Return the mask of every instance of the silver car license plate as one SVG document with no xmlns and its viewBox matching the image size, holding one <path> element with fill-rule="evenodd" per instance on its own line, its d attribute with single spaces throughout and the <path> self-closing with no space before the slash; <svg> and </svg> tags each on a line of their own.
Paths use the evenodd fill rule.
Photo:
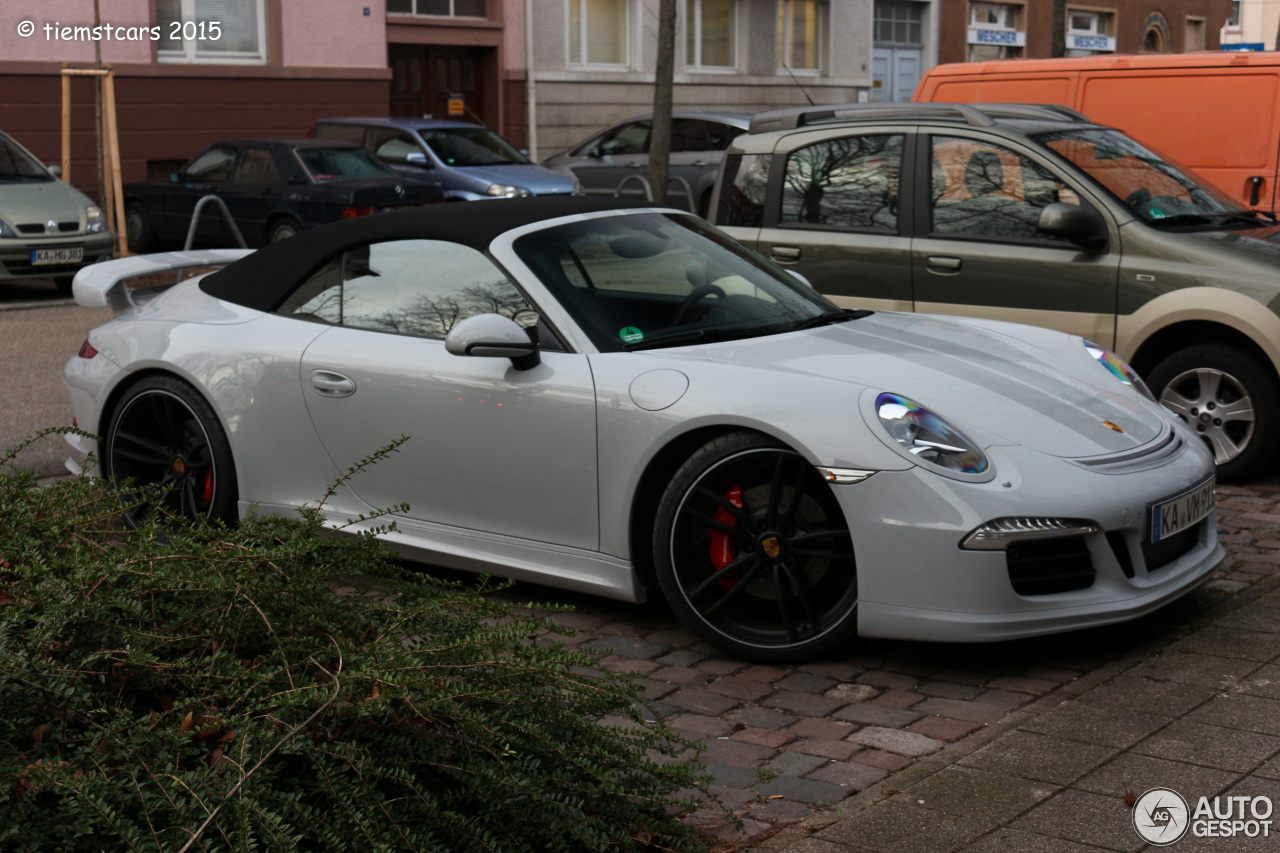
<svg viewBox="0 0 1280 853">
<path fill-rule="evenodd" d="M 1208 515 L 1216 506 L 1215 489 L 1215 479 L 1211 477 L 1199 485 L 1173 498 L 1151 505 L 1149 514 L 1150 522 L 1150 542 L 1154 544 L 1170 537 L 1192 526 Z"/>
<path fill-rule="evenodd" d="M 44 265 L 78 263 L 83 261 L 83 247 L 65 248 L 31 249 L 31 265 Z"/>
</svg>

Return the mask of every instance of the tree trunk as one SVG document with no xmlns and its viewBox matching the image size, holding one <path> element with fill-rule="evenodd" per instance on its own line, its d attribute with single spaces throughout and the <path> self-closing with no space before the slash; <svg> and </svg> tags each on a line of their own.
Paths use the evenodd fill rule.
<svg viewBox="0 0 1280 853">
<path fill-rule="evenodd" d="M 666 202 L 671 142 L 676 11 L 676 0 L 661 0 L 659 16 L 653 114 L 649 151 L 648 180 L 651 185 L 655 202 L 662 204 Z"/>
</svg>

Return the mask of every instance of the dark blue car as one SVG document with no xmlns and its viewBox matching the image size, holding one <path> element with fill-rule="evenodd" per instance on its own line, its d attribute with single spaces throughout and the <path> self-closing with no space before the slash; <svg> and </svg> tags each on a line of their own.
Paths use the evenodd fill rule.
<svg viewBox="0 0 1280 853">
<path fill-rule="evenodd" d="M 168 179 L 155 179 L 124 185 L 128 245 L 132 252 L 148 252 L 159 243 L 185 240 L 197 200 L 210 193 L 222 199 L 248 245 L 257 246 L 287 238 L 302 230 L 335 221 L 398 208 L 441 202 L 445 199 L 438 185 L 405 178 L 355 144 L 316 139 L 259 139 L 221 142 L 211 146 Z M 204 245 L 235 245 L 234 236 L 216 206 L 210 202 L 203 210 L 196 237 Z"/>
<path fill-rule="evenodd" d="M 502 137 L 485 127 L 467 122 L 430 119 L 345 117 L 320 119 L 311 127 L 310 136 L 353 143 L 386 162 L 403 175 L 439 183 L 447 201 L 458 201 L 582 193 L 576 180 L 535 164 Z"/>
</svg>

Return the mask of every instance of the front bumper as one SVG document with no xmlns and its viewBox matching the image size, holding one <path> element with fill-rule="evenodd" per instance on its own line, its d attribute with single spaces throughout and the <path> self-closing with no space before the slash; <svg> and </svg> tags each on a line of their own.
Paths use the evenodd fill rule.
<svg viewBox="0 0 1280 853">
<path fill-rule="evenodd" d="M 1021 447 L 993 447 L 987 452 L 998 472 L 992 482 L 964 483 L 920 469 L 880 472 L 858 484 L 833 487 L 853 534 L 859 585 L 858 625 L 863 636 L 952 642 L 1004 640 L 1029 637 L 1131 620 L 1160 608 L 1203 583 L 1221 561 L 1225 551 L 1217 541 L 1216 510 L 1192 528 L 1179 555 L 1155 568 L 1148 568 L 1141 543 L 1147 530 L 1147 506 L 1187 490 L 1212 474 L 1212 461 L 1197 444 L 1189 444 L 1159 468 L 1124 474 L 1101 473 Z M 959 542 L 980 524 L 1009 515 L 1093 520 L 1103 531 L 1073 541 L 1085 567 L 1092 566 L 1093 578 L 1082 588 L 1030 595 L 1015 592 L 1007 552 L 963 550 Z"/>
<path fill-rule="evenodd" d="M 111 258 L 115 242 L 110 232 L 92 234 L 73 234 L 34 238 L 0 239 L 0 280 L 57 278 L 74 276 L 77 271 L 87 265 Z M 72 248 L 83 247 L 83 261 L 78 263 L 37 265 L 32 264 L 32 250 L 43 249 Z"/>
</svg>

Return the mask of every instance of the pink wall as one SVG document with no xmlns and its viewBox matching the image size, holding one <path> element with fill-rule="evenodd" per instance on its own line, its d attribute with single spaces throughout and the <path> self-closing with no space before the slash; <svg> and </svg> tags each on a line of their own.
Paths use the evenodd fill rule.
<svg viewBox="0 0 1280 853">
<path fill-rule="evenodd" d="M 505 65 L 508 71 L 522 70 L 525 66 L 524 5 L 524 0 L 503 0 Z"/>
<path fill-rule="evenodd" d="M 283 61 L 286 66 L 308 66 L 350 68 L 357 67 L 387 68 L 387 61 L 384 0 L 282 0 Z M 363 15 L 367 7 L 370 15 Z"/>
<path fill-rule="evenodd" d="M 63 41 L 46 37 L 44 26 L 58 24 L 62 26 L 94 26 L 93 0 L 3 0 L 0 4 L 0 61 L 45 61 L 91 63 L 95 57 L 93 41 Z M 100 0 L 100 19 L 103 25 L 143 28 L 151 26 L 152 0 Z M 120 63 L 146 63 L 151 61 L 153 43 L 149 40 L 121 42 L 104 38 L 102 42 L 103 62 Z M 34 34 L 24 38 L 17 31 L 22 22 L 32 22 L 36 28 Z"/>
</svg>

